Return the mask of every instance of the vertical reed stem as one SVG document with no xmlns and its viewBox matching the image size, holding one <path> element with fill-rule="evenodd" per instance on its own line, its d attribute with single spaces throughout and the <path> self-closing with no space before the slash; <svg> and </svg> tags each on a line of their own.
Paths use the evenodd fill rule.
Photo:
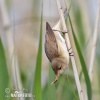
<svg viewBox="0 0 100 100">
<path fill-rule="evenodd" d="M 9 67 L 10 71 L 9 73 L 12 73 L 10 74 L 12 81 L 13 89 L 18 89 L 18 90 L 22 89 L 22 86 L 20 76 L 18 63 L 17 58 L 17 56 L 14 51 L 14 49 L 15 45 L 14 47 L 15 43 L 14 45 L 13 35 L 16 33 L 12 33 L 12 31 L 10 27 L 10 22 L 9 17 L 7 12 L 7 8 L 6 5 L 5 0 L 0 0 L 0 9 L 2 21 L 2 26 L 3 24 L 4 31 L 6 35 L 6 38 L 5 36 L 7 43 L 8 55 L 10 60 L 8 60 L 9 62 L 8 69 Z M 24 98 L 23 97 L 19 97 L 19 98 L 16 99 L 18 100 L 24 100 Z"/>
<path fill-rule="evenodd" d="M 98 2 L 98 7 L 97 14 L 96 18 L 94 31 L 92 44 L 92 48 L 91 51 L 92 49 L 90 59 L 89 72 L 89 76 L 92 83 L 93 70 L 93 67 L 94 61 L 96 50 L 96 46 L 98 34 L 99 29 L 99 25 L 100 17 L 99 19 L 100 15 L 100 0 L 98 0 L 99 4 Z"/>
<path fill-rule="evenodd" d="M 81 86 L 78 75 L 78 71 L 77 70 L 75 61 L 74 56 L 71 56 L 71 60 L 74 74 L 76 84 L 79 96 L 80 100 L 84 100 L 83 96 L 83 92 L 81 88 Z M 66 25 L 63 12 L 60 2 L 60 0 L 56 0 L 57 4 L 60 17 L 60 20 L 63 28 L 64 29 L 62 30 L 67 32 L 68 30 L 66 26 Z M 69 37 L 67 33 L 65 33 L 65 38 L 66 44 L 68 49 L 71 49 L 71 46 Z"/>
</svg>

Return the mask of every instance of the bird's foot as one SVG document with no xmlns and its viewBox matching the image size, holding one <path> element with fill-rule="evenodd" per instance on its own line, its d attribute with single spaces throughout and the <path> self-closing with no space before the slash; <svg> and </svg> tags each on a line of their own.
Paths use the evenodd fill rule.
<svg viewBox="0 0 100 100">
<path fill-rule="evenodd" d="M 72 48 L 70 48 L 69 50 L 68 48 L 69 56 L 74 56 L 73 53 Z"/>
</svg>

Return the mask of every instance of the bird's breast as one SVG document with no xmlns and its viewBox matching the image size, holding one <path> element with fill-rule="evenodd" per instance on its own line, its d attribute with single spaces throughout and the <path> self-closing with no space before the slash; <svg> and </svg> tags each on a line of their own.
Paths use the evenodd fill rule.
<svg viewBox="0 0 100 100">
<path fill-rule="evenodd" d="M 64 39 L 59 32 L 55 32 L 55 34 L 58 46 L 59 54 L 59 56 L 65 59 L 66 59 L 67 62 L 69 62 L 69 54 L 67 49 L 66 44 Z"/>
</svg>

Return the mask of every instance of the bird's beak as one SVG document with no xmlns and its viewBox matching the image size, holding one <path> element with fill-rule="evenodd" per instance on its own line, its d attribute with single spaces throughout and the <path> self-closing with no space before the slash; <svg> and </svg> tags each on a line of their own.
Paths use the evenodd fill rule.
<svg viewBox="0 0 100 100">
<path fill-rule="evenodd" d="M 56 75 L 55 80 L 51 83 L 52 85 L 57 82 L 58 78 L 60 74 L 59 71 Z"/>
</svg>

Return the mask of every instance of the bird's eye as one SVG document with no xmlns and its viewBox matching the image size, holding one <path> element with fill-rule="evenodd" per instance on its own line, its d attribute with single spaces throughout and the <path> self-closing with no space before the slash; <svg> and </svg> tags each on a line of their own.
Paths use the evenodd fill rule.
<svg viewBox="0 0 100 100">
<path fill-rule="evenodd" d="M 61 70 L 61 67 L 59 67 L 59 70 Z"/>
</svg>

